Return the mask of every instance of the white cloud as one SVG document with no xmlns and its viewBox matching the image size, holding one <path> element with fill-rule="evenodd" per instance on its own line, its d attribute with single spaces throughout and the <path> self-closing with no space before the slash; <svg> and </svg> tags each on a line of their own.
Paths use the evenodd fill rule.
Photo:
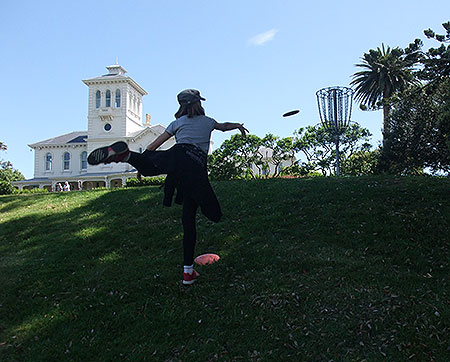
<svg viewBox="0 0 450 362">
<path fill-rule="evenodd" d="M 260 46 L 272 40 L 278 31 L 278 29 L 272 29 L 270 30 L 259 34 L 249 39 L 249 44 L 256 46 Z"/>
</svg>

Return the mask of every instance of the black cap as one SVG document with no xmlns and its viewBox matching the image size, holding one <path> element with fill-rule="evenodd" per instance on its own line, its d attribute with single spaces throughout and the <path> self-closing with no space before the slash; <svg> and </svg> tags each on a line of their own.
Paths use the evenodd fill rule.
<svg viewBox="0 0 450 362">
<path fill-rule="evenodd" d="M 201 96 L 199 91 L 194 89 L 186 89 L 179 93 L 177 97 L 178 101 L 180 105 L 188 105 L 196 102 L 200 100 L 205 101 L 206 99 L 202 97 Z"/>
</svg>

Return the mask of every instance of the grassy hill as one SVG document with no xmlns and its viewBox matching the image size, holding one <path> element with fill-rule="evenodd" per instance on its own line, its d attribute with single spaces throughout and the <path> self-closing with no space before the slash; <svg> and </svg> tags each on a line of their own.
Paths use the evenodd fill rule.
<svg viewBox="0 0 450 362">
<path fill-rule="evenodd" d="M 218 225 L 199 217 L 197 253 L 214 252 L 222 257 L 216 264 L 197 268 L 201 275 L 199 281 L 191 287 L 182 287 L 182 232 L 179 206 L 161 207 L 162 192 L 156 187 L 0 197 L 0 361 L 119 361 L 152 360 L 159 361 L 270 360 L 367 361 L 448 360 L 450 327 L 449 282 L 450 180 L 435 178 L 362 177 L 220 182 L 213 184 L 226 215 Z"/>
</svg>

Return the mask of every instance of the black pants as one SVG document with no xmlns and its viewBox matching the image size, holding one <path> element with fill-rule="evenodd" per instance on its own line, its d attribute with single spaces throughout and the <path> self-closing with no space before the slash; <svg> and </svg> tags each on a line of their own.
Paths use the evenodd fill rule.
<svg viewBox="0 0 450 362">
<path fill-rule="evenodd" d="M 192 265 L 194 258 L 194 253 L 196 241 L 196 214 L 198 206 L 197 202 L 193 199 L 189 197 L 185 197 L 183 200 L 182 218 L 183 230 L 183 237 L 184 259 L 184 265 Z"/>
<path fill-rule="evenodd" d="M 196 213 L 199 205 L 192 197 L 187 196 L 183 198 L 182 213 L 183 237 L 184 259 L 184 265 L 192 265 L 193 263 L 196 240 Z M 160 169 L 156 166 L 148 161 L 142 154 L 131 151 L 130 157 L 128 162 L 139 171 L 142 175 L 158 175 L 169 171 Z"/>
<path fill-rule="evenodd" d="M 143 154 L 130 151 L 130 157 L 128 161 L 129 165 L 130 164 L 143 175 L 148 176 L 154 176 L 169 173 L 165 170 L 162 170 L 155 166 L 153 163 L 149 162 Z"/>
</svg>

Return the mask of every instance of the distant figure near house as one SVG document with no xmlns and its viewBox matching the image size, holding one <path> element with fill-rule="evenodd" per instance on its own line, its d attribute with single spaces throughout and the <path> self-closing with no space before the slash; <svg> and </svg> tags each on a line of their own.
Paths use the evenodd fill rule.
<svg viewBox="0 0 450 362">
<path fill-rule="evenodd" d="M 63 189 L 63 191 L 70 191 L 70 186 L 67 180 L 64 184 Z"/>
</svg>

